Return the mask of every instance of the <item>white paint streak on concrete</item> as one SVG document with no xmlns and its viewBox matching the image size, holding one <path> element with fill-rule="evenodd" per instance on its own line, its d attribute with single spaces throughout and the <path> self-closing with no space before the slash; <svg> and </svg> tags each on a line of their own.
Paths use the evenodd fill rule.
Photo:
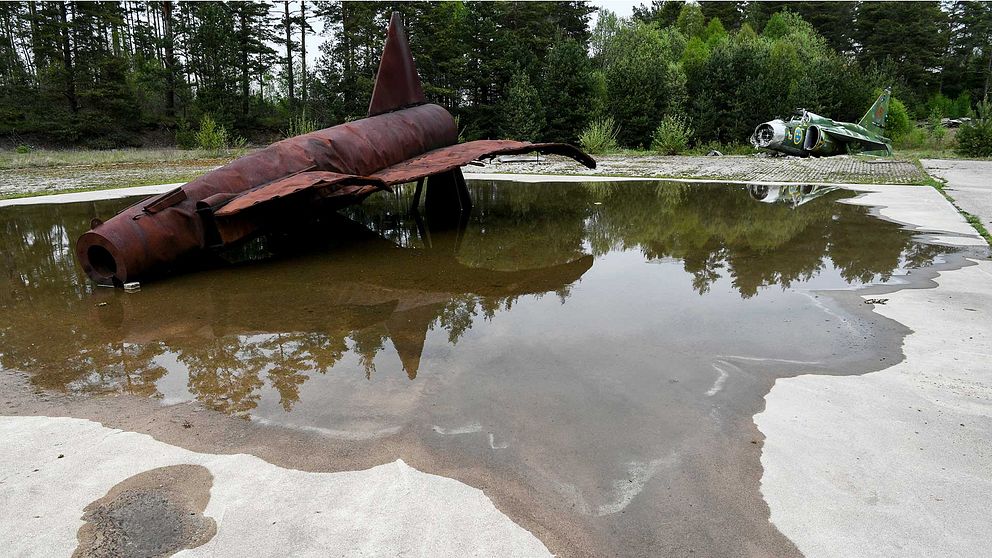
<svg viewBox="0 0 992 558">
<path fill-rule="evenodd" d="M 463 426 L 451 428 L 444 428 L 434 424 L 432 428 L 435 433 L 442 435 L 459 435 L 482 432 L 482 425 L 478 423 L 472 423 Z"/>
<path fill-rule="evenodd" d="M 674 456 L 658 459 L 645 463 L 628 463 L 628 478 L 615 480 L 613 485 L 615 496 L 612 501 L 598 506 L 594 515 L 603 516 L 618 513 L 625 509 L 644 488 L 649 480 L 653 477 L 661 466 L 672 464 L 678 457 Z"/>
<path fill-rule="evenodd" d="M 720 358 L 725 359 L 731 359 L 760 362 L 777 362 L 791 364 L 816 365 L 823 364 L 819 361 L 810 361 L 794 360 L 774 358 L 754 357 L 735 355 L 721 355 Z"/>
<path fill-rule="evenodd" d="M 495 450 L 499 450 L 509 448 L 507 443 L 496 444 L 495 437 L 493 433 L 489 433 L 489 445 L 491 449 Z"/>
<path fill-rule="evenodd" d="M 867 556 L 988 556 L 991 522 L 987 507 L 992 498 L 992 361 L 972 354 L 992 354 L 992 262 L 983 259 L 975 265 L 939 274 L 936 289 L 908 289 L 886 295 L 890 301 L 874 310 L 913 329 L 904 341 L 905 361 L 884 370 L 866 375 L 845 377 L 810 375 L 778 380 L 766 399 L 766 409 L 754 421 L 765 437 L 761 461 L 764 469 L 761 490 L 771 510 L 771 521 L 809 558 Z M 943 243 L 970 246 L 980 245 L 981 239 L 937 191 L 903 187 L 901 192 L 871 187 L 874 191 L 854 202 L 883 205 L 882 215 L 921 230 L 936 232 Z"/>
<path fill-rule="evenodd" d="M 566 499 L 570 500 L 577 510 L 586 515 L 600 517 L 622 512 L 643 490 L 647 484 L 657 473 L 663 467 L 672 467 L 680 460 L 680 456 L 676 451 L 667 456 L 647 462 L 632 462 L 627 464 L 628 471 L 625 477 L 614 480 L 612 484 L 613 492 L 606 502 L 596 505 L 591 504 L 589 500 L 577 486 L 556 480 L 552 480 Z"/>
<path fill-rule="evenodd" d="M 4 510 L 4 520 L 0 525 L 0 546 L 6 556 L 69 556 L 75 547 L 84 507 L 127 478 L 152 468 L 185 463 L 203 465 L 215 476 L 209 503 L 204 513 L 218 521 L 217 535 L 201 547 L 176 554 L 183 557 L 214 556 L 551 556 L 541 541 L 500 513 L 482 492 L 454 480 L 417 471 L 399 460 L 364 471 L 332 473 L 311 473 L 281 468 L 249 455 L 217 455 L 197 453 L 157 441 L 146 435 L 115 430 L 91 421 L 68 418 L 32 417 L 0 417 L 0 438 L 6 443 L 0 455 L 0 509 Z"/>
<path fill-rule="evenodd" d="M 715 363 L 711 365 L 719 374 L 719 375 L 710 389 L 706 393 L 706 395 L 712 397 L 722 390 L 723 386 L 729 375 L 729 373 Z"/>
<path fill-rule="evenodd" d="M 349 430 L 333 429 L 309 425 L 302 425 L 293 423 L 289 424 L 284 424 L 261 417 L 253 416 L 251 420 L 255 423 L 262 425 L 280 426 L 297 430 L 318 433 L 329 438 L 341 440 L 368 440 L 380 438 L 396 434 L 402 430 L 402 426 L 397 426 L 382 428 L 374 428 L 366 430 Z"/>
</svg>

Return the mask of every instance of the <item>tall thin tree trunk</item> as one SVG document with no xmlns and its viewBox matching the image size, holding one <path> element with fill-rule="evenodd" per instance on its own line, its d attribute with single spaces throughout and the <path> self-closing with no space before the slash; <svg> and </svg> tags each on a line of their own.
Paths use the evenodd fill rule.
<svg viewBox="0 0 992 558">
<path fill-rule="evenodd" d="M 992 49 L 990 49 L 987 66 L 986 73 L 986 78 L 984 88 L 983 102 L 988 102 L 989 91 L 990 85 L 990 78 L 992 78 Z"/>
<path fill-rule="evenodd" d="M 293 112 L 295 102 L 294 83 L 292 57 L 291 28 L 291 21 L 289 7 L 289 0 L 284 0 L 286 44 L 286 68 L 288 91 L 290 112 Z"/>
<path fill-rule="evenodd" d="M 240 37 L 241 73 L 241 116 L 247 122 L 250 107 L 249 103 L 250 87 L 248 40 L 250 29 L 250 24 L 243 9 L 239 14 L 239 20 L 240 26 L 239 33 Z"/>
<path fill-rule="evenodd" d="M 353 93 L 350 81 L 352 77 L 354 68 L 354 50 L 348 12 L 351 10 L 346 2 L 341 2 L 340 7 L 341 11 L 342 29 L 342 33 L 341 42 L 344 50 L 343 75 L 343 80 L 347 85 L 344 89 L 344 100 L 346 111 L 350 111 L 352 105 Z"/>
<path fill-rule="evenodd" d="M 65 70 L 65 94 L 70 110 L 74 115 L 78 113 L 78 102 L 75 87 L 75 78 L 73 64 L 72 51 L 70 47 L 69 32 L 70 34 L 66 3 L 60 3 L 61 43 L 62 41 L 63 62 Z"/>
<path fill-rule="evenodd" d="M 174 39 L 172 25 L 172 4 L 171 0 L 165 0 L 162 2 L 163 22 L 165 34 L 165 66 L 167 74 L 166 77 L 166 115 L 170 120 L 174 118 L 175 114 L 175 72 Z"/>
<path fill-rule="evenodd" d="M 40 53 L 40 49 L 36 2 L 33 0 L 28 3 L 30 22 L 31 36 L 30 40 L 34 64 L 34 74 L 37 81 L 38 71 L 41 65 L 45 62 L 42 58 Z"/>
<path fill-rule="evenodd" d="M 306 45 L 307 14 L 305 0 L 300 0 L 301 10 L 301 93 L 300 91 L 301 101 L 304 111 L 306 110 L 307 96 L 307 76 Z"/>
</svg>

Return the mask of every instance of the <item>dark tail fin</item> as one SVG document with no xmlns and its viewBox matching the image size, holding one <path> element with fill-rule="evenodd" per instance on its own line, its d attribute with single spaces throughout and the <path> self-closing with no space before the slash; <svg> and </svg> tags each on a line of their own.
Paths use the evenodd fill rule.
<svg viewBox="0 0 992 558">
<path fill-rule="evenodd" d="M 858 124 L 872 132 L 885 136 L 884 130 L 891 94 L 891 88 L 886 88 Z"/>
<path fill-rule="evenodd" d="M 410 106 L 426 103 L 426 100 L 399 13 L 392 12 L 386 40 L 367 116 L 374 116 Z"/>
</svg>

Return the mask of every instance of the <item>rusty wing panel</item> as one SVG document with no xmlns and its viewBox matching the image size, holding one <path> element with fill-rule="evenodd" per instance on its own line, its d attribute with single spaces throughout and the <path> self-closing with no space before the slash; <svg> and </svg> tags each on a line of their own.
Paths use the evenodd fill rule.
<svg viewBox="0 0 992 558">
<path fill-rule="evenodd" d="M 349 194 L 361 192 L 368 186 L 371 191 L 388 188 L 385 184 L 376 179 L 325 171 L 314 171 L 296 174 L 253 189 L 229 201 L 214 212 L 217 217 L 226 217 L 258 205 L 300 194 L 309 194 L 325 198 L 343 190 Z M 344 188 L 348 185 L 360 187 L 356 189 Z"/>
<path fill-rule="evenodd" d="M 490 158 L 500 155 L 519 154 L 533 152 L 548 154 L 556 154 L 570 157 L 590 168 L 596 168 L 595 160 L 574 146 L 558 143 L 535 143 L 507 140 L 479 140 L 436 149 L 418 157 L 391 166 L 371 175 L 389 185 L 411 182 L 427 176 L 447 172 L 466 165 L 474 160 Z"/>
</svg>

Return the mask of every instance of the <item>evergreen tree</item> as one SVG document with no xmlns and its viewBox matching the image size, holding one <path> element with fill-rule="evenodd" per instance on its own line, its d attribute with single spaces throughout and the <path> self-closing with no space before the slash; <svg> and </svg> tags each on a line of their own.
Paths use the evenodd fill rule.
<svg viewBox="0 0 992 558">
<path fill-rule="evenodd" d="M 651 134 L 669 110 L 678 110 L 685 95 L 685 76 L 675 62 L 681 57 L 684 37 L 670 28 L 663 32 L 651 25 L 638 22 L 623 26 L 610 47 L 612 61 L 605 71 L 607 90 L 607 111 L 621 128 L 618 138 L 622 145 L 633 147 L 650 145 Z"/>
<path fill-rule="evenodd" d="M 633 18 L 644 23 L 655 24 L 660 28 L 668 27 L 675 24 L 681 12 L 686 5 L 685 0 L 653 0 L 647 5 L 641 4 L 633 8 Z"/>
<path fill-rule="evenodd" d="M 553 45 L 547 56 L 541 75 L 540 83 L 541 101 L 546 113 L 546 125 L 541 140 L 571 143 L 576 143 L 579 134 L 591 119 L 596 85 L 591 60 L 587 57 L 585 49 L 574 39 L 562 39 Z"/>
<path fill-rule="evenodd" d="M 522 141 L 535 141 L 544 127 L 543 109 L 538 91 L 531 83 L 526 73 L 518 70 L 511 78 L 505 98 L 501 103 L 502 123 L 500 134 L 505 137 Z"/>
<path fill-rule="evenodd" d="M 709 0 L 698 2 L 704 16 L 708 20 L 718 18 L 727 29 L 733 30 L 739 28 L 742 22 L 744 11 L 743 7 L 745 3 L 737 1 Z"/>
<path fill-rule="evenodd" d="M 940 65 L 947 42 L 947 16 L 940 8 L 939 2 L 863 2 L 858 5 L 853 37 L 858 45 L 858 59 L 863 63 L 888 64 L 897 69 L 899 75 L 914 94 L 921 95 L 925 89 L 939 81 Z"/>
</svg>

